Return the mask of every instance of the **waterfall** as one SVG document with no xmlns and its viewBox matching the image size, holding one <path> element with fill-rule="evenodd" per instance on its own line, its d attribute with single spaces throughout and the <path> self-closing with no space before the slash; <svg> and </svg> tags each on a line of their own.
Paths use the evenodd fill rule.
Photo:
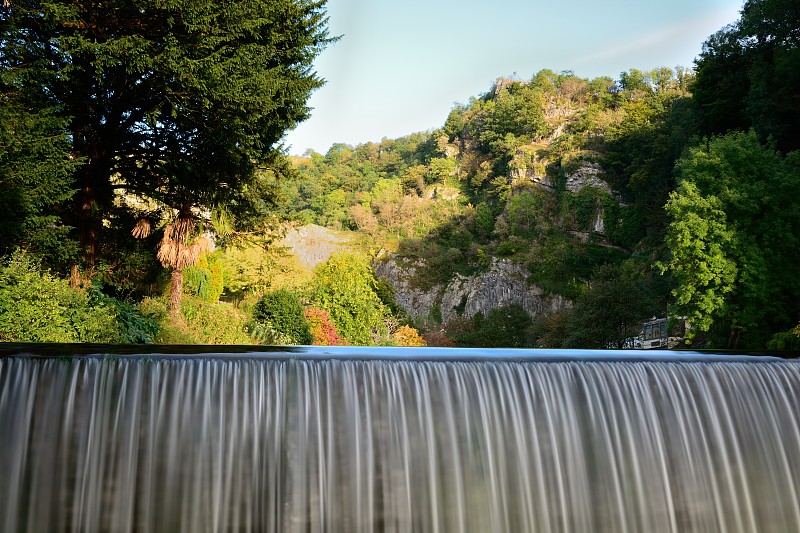
<svg viewBox="0 0 800 533">
<path fill-rule="evenodd" d="M 381 349 L 366 349 L 349 358 L 304 351 L 260 354 L 39 356 L 0 354 L 0 532 L 186 531 L 357 532 L 798 532 L 800 523 L 800 363 L 769 358 L 572 356 L 553 352 L 543 358 L 530 351 L 483 351 L 479 357 L 456 349 L 418 358 L 380 357 Z M 427 354 L 424 349 L 399 353 Z"/>
</svg>

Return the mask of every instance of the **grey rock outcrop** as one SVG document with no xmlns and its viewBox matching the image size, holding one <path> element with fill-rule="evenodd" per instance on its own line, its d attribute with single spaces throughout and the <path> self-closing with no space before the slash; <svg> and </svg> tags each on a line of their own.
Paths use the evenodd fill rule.
<svg viewBox="0 0 800 533">
<path fill-rule="evenodd" d="M 414 286 L 413 280 L 420 265 L 401 265 L 392 257 L 380 262 L 376 267 L 377 274 L 389 280 L 395 288 L 395 301 L 413 317 L 427 318 L 436 304 L 440 307 L 442 320 L 446 323 L 457 316 L 471 317 L 479 313 L 485 314 L 493 309 L 514 303 L 521 305 L 530 315 L 535 316 L 552 312 L 571 306 L 570 302 L 559 296 L 546 294 L 538 287 L 528 282 L 526 272 L 523 266 L 506 259 L 494 259 L 488 271 L 471 276 L 456 275 L 447 285 L 437 285 L 428 289 L 421 289 Z"/>
<path fill-rule="evenodd" d="M 394 299 L 396 303 L 412 317 L 427 317 L 436 304 L 441 290 L 441 286 L 436 286 L 427 290 L 416 287 L 414 281 L 419 267 L 424 266 L 420 263 L 402 264 L 390 256 L 377 262 L 375 269 L 378 276 L 387 279 L 395 289 Z"/>
<path fill-rule="evenodd" d="M 607 192 L 612 195 L 613 193 L 609 185 L 599 177 L 602 171 L 600 164 L 584 161 L 579 168 L 567 176 L 566 189 L 572 192 L 577 192 L 586 187 L 593 187 Z"/>
<path fill-rule="evenodd" d="M 279 243 L 289 248 L 291 252 L 297 256 L 299 260 L 305 267 L 312 269 L 317 265 L 328 260 L 333 253 L 346 249 L 348 245 L 348 239 L 340 236 L 332 230 L 312 224 L 290 229 Z"/>
</svg>

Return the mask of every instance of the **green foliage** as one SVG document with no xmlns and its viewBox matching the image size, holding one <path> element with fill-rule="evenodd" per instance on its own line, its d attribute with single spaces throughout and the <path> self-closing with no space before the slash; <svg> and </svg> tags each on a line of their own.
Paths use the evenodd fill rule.
<svg viewBox="0 0 800 533">
<path fill-rule="evenodd" d="M 767 345 L 767 349 L 781 351 L 792 351 L 796 352 L 800 351 L 800 335 L 797 327 L 792 330 L 784 332 L 779 332 L 773 335 Z"/>
<path fill-rule="evenodd" d="M 3 261 L 0 270 L 0 342 L 99 342 L 106 343 L 151 342 L 158 331 L 158 325 L 141 315 L 134 306 L 111 298 L 99 292 L 98 288 L 78 289 L 69 286 L 67 282 L 39 269 L 28 255 L 17 253 Z"/>
<path fill-rule="evenodd" d="M 562 309 L 562 310 L 547 314 L 540 315 L 534 318 L 531 325 L 528 330 L 528 339 L 531 347 L 540 348 L 559 348 L 563 347 L 570 333 L 570 319 L 573 313 L 572 309 Z"/>
<path fill-rule="evenodd" d="M 223 251 L 223 256 L 225 293 L 223 299 L 239 300 L 251 294 L 261 294 L 270 289 L 283 288 L 295 288 L 302 284 L 310 277 L 310 273 L 305 270 L 296 257 L 292 256 L 286 248 L 276 245 L 267 245 L 251 242 L 238 246 L 228 246 Z"/>
<path fill-rule="evenodd" d="M 269 292 L 262 296 L 254 307 L 252 317 L 254 322 L 258 324 L 264 324 L 285 338 L 287 344 L 296 344 L 309 345 L 314 341 L 310 329 L 309 324 L 304 315 L 304 308 L 297 293 L 281 289 Z"/>
<path fill-rule="evenodd" d="M 518 194 L 512 195 L 507 204 L 505 215 L 506 220 L 509 225 L 509 230 L 511 235 L 530 238 L 536 236 L 536 232 L 538 224 L 542 223 L 546 212 L 546 192 L 537 190 L 524 190 Z"/>
<path fill-rule="evenodd" d="M 544 101 L 541 91 L 533 85 L 513 82 L 505 84 L 497 84 L 492 95 L 492 99 L 485 102 L 480 108 L 480 117 L 478 121 L 478 138 L 486 148 L 498 148 L 505 142 L 508 148 L 509 134 L 516 138 L 520 138 L 519 145 L 547 134 L 548 126 L 544 116 Z"/>
<path fill-rule="evenodd" d="M 89 306 L 98 311 L 111 311 L 115 317 L 117 333 L 109 340 L 102 341 L 125 344 L 150 344 L 155 342 L 161 330 L 160 324 L 154 319 L 145 315 L 141 310 L 141 306 L 111 297 L 100 291 L 97 287 L 93 286 L 89 294 Z"/>
<path fill-rule="evenodd" d="M 580 282 L 576 270 L 576 244 L 565 236 L 554 232 L 531 243 L 526 259 L 531 281 L 545 291 L 550 293 L 563 295 L 571 299 L 577 296 L 580 292 Z"/>
<path fill-rule="evenodd" d="M 800 192 L 800 157 L 795 153 L 784 159 L 772 146 L 760 144 L 755 132 L 730 134 L 708 140 L 692 150 L 678 165 L 681 181 L 677 191 L 672 194 L 666 208 L 672 219 L 666 241 L 673 256 L 665 267 L 672 275 L 677 285 L 674 291 L 676 314 L 686 316 L 696 332 L 704 332 L 716 327 L 716 338 L 727 337 L 729 347 L 764 347 L 770 333 L 785 330 L 797 321 L 797 300 L 800 295 L 799 275 L 800 223 L 796 201 Z"/>
<path fill-rule="evenodd" d="M 448 324 L 447 333 L 458 346 L 471 347 L 524 347 L 528 345 L 527 332 L 532 320 L 530 315 L 518 304 L 512 304 L 491 310 L 485 317 L 480 312 L 467 321 L 460 321 L 456 320 Z"/>
<path fill-rule="evenodd" d="M 509 239 L 501 242 L 496 246 L 495 253 L 499 256 L 513 256 L 524 251 L 527 247 L 527 243 L 522 239 L 516 236 L 511 236 Z"/>
<path fill-rule="evenodd" d="M 374 343 L 374 338 L 384 335 L 385 319 L 390 315 L 389 310 L 381 300 L 376 288 L 377 281 L 367 259 L 359 255 L 339 253 L 334 255 L 326 262 L 317 267 L 309 287 L 310 299 L 314 305 L 327 311 L 339 334 L 352 345 L 370 345 Z"/>
<path fill-rule="evenodd" d="M 79 160 L 69 158 L 68 137 L 64 130 L 67 121 L 57 116 L 56 109 L 43 107 L 37 112 L 30 111 L 34 106 L 29 95 L 19 94 L 6 85 L 4 76 L 0 81 L 0 183 L 2 190 L 0 197 L 0 254 L 11 252 L 16 246 L 24 246 L 52 264 L 64 264 L 75 255 L 78 246 L 69 235 L 71 228 L 63 224 L 53 208 L 72 197 L 73 192 L 70 175 L 78 166 Z"/>
<path fill-rule="evenodd" d="M 723 28 L 704 42 L 702 52 L 696 62 L 697 77 L 693 89 L 694 97 L 702 111 L 704 133 L 716 134 L 753 128 L 763 140 L 771 137 L 780 149 L 786 152 L 800 148 L 800 135 L 796 126 L 800 121 L 800 107 L 797 97 L 800 86 L 800 41 L 797 36 L 800 25 L 800 13 L 792 0 L 747 0 L 742 8 L 740 20 Z"/>
<path fill-rule="evenodd" d="M 671 197 L 667 209 L 675 221 L 670 227 L 667 242 L 672 254 L 669 269 L 679 288 L 675 290 L 675 308 L 678 314 L 687 316 L 693 327 L 700 331 L 707 331 L 713 323 L 715 315 L 719 314 L 724 307 L 726 295 L 732 291 L 737 275 L 737 267 L 733 254 L 735 232 L 728 228 L 727 219 L 722 203 L 715 197 L 705 198 L 694 183 L 684 181 Z"/>
<path fill-rule="evenodd" d="M 276 0 L 225 5 L 189 0 L 143 4 L 132 0 L 87 4 L 63 0 L 45 0 L 37 2 L 8 2 L 3 8 L 0 40 L 4 87 L 25 95 L 38 118 L 54 109 L 53 118 L 66 122 L 68 150 L 74 161 L 86 163 L 71 172 L 70 188 L 81 191 L 73 206 L 60 212 L 64 224 L 78 227 L 87 265 L 93 268 L 97 241 L 109 216 L 128 207 L 115 199 L 117 190 L 145 197 L 172 208 L 206 207 L 227 203 L 240 221 L 245 213 L 261 216 L 268 193 L 254 169 L 268 164 L 275 173 L 286 169 L 276 148 L 285 132 L 309 116 L 306 100 L 323 82 L 312 70 L 313 59 L 332 40 L 327 35 L 325 1 Z"/>
<path fill-rule="evenodd" d="M 618 125 L 609 125 L 604 133 L 608 136 L 609 140 L 602 162 L 606 178 L 627 201 L 630 207 L 622 216 L 635 214 L 635 218 L 624 218 L 618 223 L 610 224 L 614 242 L 632 249 L 640 240 L 653 236 L 660 238 L 665 231 L 668 220 L 663 208 L 670 192 L 675 189 L 674 170 L 675 162 L 683 153 L 692 137 L 695 119 L 695 109 L 686 91 L 677 87 L 671 91 L 648 91 L 641 99 L 622 102 L 618 111 L 624 117 Z M 625 230 L 623 234 L 613 233 L 615 226 Z"/>
<path fill-rule="evenodd" d="M 200 344 L 207 345 L 230 344 L 254 344 L 253 339 L 248 332 L 249 317 L 231 305 L 221 302 L 211 303 L 186 295 L 182 298 L 180 319 L 176 321 L 169 315 L 168 302 L 163 298 L 144 298 L 139 307 L 144 315 L 158 322 L 161 329 L 154 342 L 161 344 Z"/>
<path fill-rule="evenodd" d="M 221 295 L 224 289 L 224 266 L 223 257 L 221 252 L 210 253 L 202 254 L 195 264 L 184 269 L 184 290 L 204 301 L 211 303 L 216 302 Z"/>
<path fill-rule="evenodd" d="M 427 174 L 428 178 L 427 183 L 443 182 L 449 177 L 454 175 L 458 168 L 458 162 L 452 158 L 432 158 L 428 165 L 428 170 Z"/>
<path fill-rule="evenodd" d="M 494 230 L 495 218 L 489 205 L 485 202 L 481 202 L 475 207 L 474 222 L 474 230 L 477 236 L 484 239 L 488 238 Z"/>
<path fill-rule="evenodd" d="M 582 231 L 591 231 L 598 211 L 603 205 L 602 201 L 606 194 L 602 190 L 591 187 L 585 187 L 574 193 L 564 192 L 564 202 L 562 207 L 574 221 L 575 229 Z"/>
<path fill-rule="evenodd" d="M 575 348 L 613 348 L 622 349 L 631 338 L 638 335 L 644 321 L 658 312 L 646 286 L 637 273 L 628 272 L 616 265 L 605 265 L 595 270 L 589 289 L 577 298 L 575 305 L 566 322 L 567 335 L 562 347 Z"/>
</svg>

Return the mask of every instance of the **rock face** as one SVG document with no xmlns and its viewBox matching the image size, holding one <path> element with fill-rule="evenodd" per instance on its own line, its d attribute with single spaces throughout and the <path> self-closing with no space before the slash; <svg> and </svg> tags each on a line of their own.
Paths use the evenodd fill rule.
<svg viewBox="0 0 800 533">
<path fill-rule="evenodd" d="M 280 243 L 289 248 L 306 268 L 312 269 L 317 265 L 328 260 L 333 253 L 347 248 L 348 239 L 340 236 L 331 230 L 323 227 L 311 224 L 289 230 Z"/>
<path fill-rule="evenodd" d="M 417 268 L 422 265 L 401 266 L 396 260 L 391 258 L 381 261 L 376 268 L 377 274 L 388 279 L 396 289 L 395 301 L 413 317 L 427 318 L 438 303 L 440 309 L 442 321 L 446 323 L 456 316 L 462 316 L 469 318 L 479 313 L 485 314 L 493 309 L 514 303 L 519 304 L 532 316 L 549 313 L 570 306 L 571 303 L 556 295 L 545 295 L 542 290 L 527 282 L 527 275 L 523 266 L 506 259 L 494 259 L 488 271 L 471 276 L 456 275 L 446 286 L 438 285 L 426 290 L 415 287 L 413 283 Z"/>
<path fill-rule="evenodd" d="M 588 186 L 603 190 L 613 195 L 613 193 L 609 185 L 599 177 L 602 171 L 600 164 L 588 162 L 583 162 L 580 167 L 568 176 L 567 175 L 566 189 L 572 192 L 576 192 Z"/>
<path fill-rule="evenodd" d="M 388 280 L 395 289 L 394 301 L 412 317 L 427 317 L 437 302 L 441 289 L 439 285 L 429 290 L 425 290 L 415 287 L 413 280 L 420 265 L 400 265 L 392 256 L 377 262 L 375 269 L 377 275 Z"/>
</svg>

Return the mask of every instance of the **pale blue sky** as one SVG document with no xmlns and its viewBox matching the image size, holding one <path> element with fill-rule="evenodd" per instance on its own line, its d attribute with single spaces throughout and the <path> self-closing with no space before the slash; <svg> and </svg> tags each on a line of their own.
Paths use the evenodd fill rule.
<svg viewBox="0 0 800 533">
<path fill-rule="evenodd" d="M 299 155 L 309 148 L 324 154 L 334 142 L 354 145 L 441 127 L 452 106 L 487 91 L 497 77 L 514 75 L 529 80 L 539 69 L 572 70 L 581 77 L 611 76 L 616 79 L 620 72 L 633 68 L 645 70 L 658 67 L 691 66 L 706 37 L 737 18 L 743 0 L 616 0 L 492 0 L 329 0 L 330 32 L 343 37 L 317 57 L 316 70 L 328 83 L 311 96 L 312 117 L 285 137 L 290 154 Z"/>
</svg>

